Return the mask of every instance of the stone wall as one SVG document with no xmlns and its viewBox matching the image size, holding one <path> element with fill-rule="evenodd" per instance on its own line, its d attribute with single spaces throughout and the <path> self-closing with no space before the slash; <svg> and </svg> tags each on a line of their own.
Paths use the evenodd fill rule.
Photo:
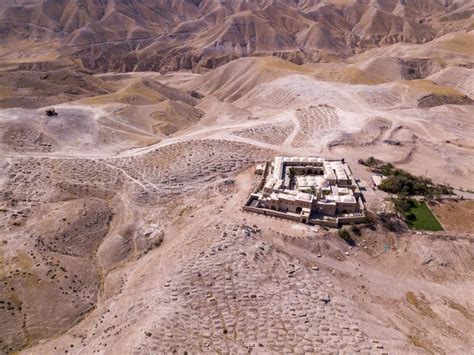
<svg viewBox="0 0 474 355">
<path fill-rule="evenodd" d="M 291 215 L 286 213 L 281 212 L 272 210 L 259 208 L 248 206 L 247 205 L 243 207 L 243 210 L 247 212 L 252 212 L 275 217 L 287 219 L 300 222 L 300 216 Z"/>
</svg>

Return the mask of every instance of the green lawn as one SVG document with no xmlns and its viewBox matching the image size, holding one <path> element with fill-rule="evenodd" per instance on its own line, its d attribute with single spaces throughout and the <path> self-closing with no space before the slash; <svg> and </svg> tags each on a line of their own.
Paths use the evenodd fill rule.
<svg viewBox="0 0 474 355">
<path fill-rule="evenodd" d="M 420 230 L 437 231 L 443 231 L 442 227 L 430 210 L 427 206 L 425 202 L 415 202 L 416 206 L 411 209 L 411 212 L 416 216 L 416 220 L 409 223 L 410 227 L 414 229 Z"/>
</svg>

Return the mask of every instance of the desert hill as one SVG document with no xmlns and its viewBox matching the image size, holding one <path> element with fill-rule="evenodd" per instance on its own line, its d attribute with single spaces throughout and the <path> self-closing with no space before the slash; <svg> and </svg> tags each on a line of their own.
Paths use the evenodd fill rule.
<svg viewBox="0 0 474 355">
<path fill-rule="evenodd" d="M 403 43 L 398 43 L 394 45 L 383 48 L 377 48 L 352 57 L 346 60 L 351 66 L 384 78 L 387 80 L 408 79 L 423 79 L 446 67 L 459 67 L 472 68 L 473 64 L 474 48 L 474 31 L 468 32 L 453 32 L 442 36 L 430 42 L 418 45 Z"/>
<path fill-rule="evenodd" d="M 207 95 L 214 95 L 223 100 L 234 101 L 257 85 L 274 80 L 287 75 L 296 73 L 303 74 L 308 74 L 312 72 L 303 66 L 299 66 L 282 59 L 273 57 L 265 58 L 260 58 L 241 58 L 224 65 L 195 79 L 191 80 L 191 84 L 187 84 L 192 88 Z"/>
<path fill-rule="evenodd" d="M 0 136 L 0 146 L 11 152 L 51 152 L 68 151 L 75 154 L 80 152 L 81 148 L 101 154 L 108 150 L 116 151 L 132 146 L 139 146 L 153 143 L 168 135 L 178 132 L 198 123 L 203 113 L 197 106 L 200 100 L 192 96 L 197 94 L 169 86 L 151 78 L 118 78 L 111 80 L 67 69 L 42 72 L 34 71 L 13 71 L 0 78 L 5 96 L 0 101 L 6 109 L 0 112 L 2 134 Z M 45 113 L 45 105 L 55 105 L 59 116 L 48 117 Z M 71 102 L 71 106 L 64 105 Z"/>
<path fill-rule="evenodd" d="M 239 102 L 247 104 L 247 100 L 251 100 L 251 106 L 268 105 L 273 102 L 276 106 L 292 105 L 293 101 L 301 102 L 301 97 L 306 95 L 300 92 L 301 87 L 292 84 L 287 78 L 293 75 L 306 77 L 306 81 L 311 82 L 310 78 L 315 78 L 323 81 L 355 84 L 374 85 L 374 89 L 361 91 L 368 92 L 363 95 L 372 101 L 377 101 L 372 96 L 376 95 L 379 87 L 382 95 L 386 95 L 383 101 L 392 100 L 394 104 L 396 96 L 400 104 L 408 100 L 423 99 L 425 107 L 439 105 L 444 103 L 471 104 L 469 69 L 455 66 L 444 69 L 441 64 L 430 66 L 431 59 L 405 59 L 394 57 L 384 57 L 376 58 L 356 64 L 347 65 L 339 63 L 296 65 L 290 62 L 277 58 L 270 58 L 242 58 L 235 60 L 207 73 L 190 80 L 185 87 L 197 90 L 208 96 L 215 96 L 222 100 L 230 102 Z M 285 89 L 284 98 L 274 92 L 277 83 L 284 82 L 289 89 Z M 448 73 L 458 73 L 458 81 L 454 82 L 447 80 Z M 427 77 L 430 72 L 435 73 L 432 77 Z M 334 97 L 340 95 L 334 91 Z M 270 92 L 266 94 L 268 87 Z"/>
<path fill-rule="evenodd" d="M 466 95 L 470 97 L 474 97 L 474 69 L 469 69 L 461 67 L 449 67 L 436 73 L 428 78 L 437 84 L 455 88 Z"/>
<path fill-rule="evenodd" d="M 113 102 L 125 104 L 146 105 L 155 104 L 169 99 L 181 101 L 186 103 L 189 105 L 195 105 L 197 100 L 187 93 L 170 87 L 152 79 L 144 79 L 140 78 L 111 94 L 102 95 L 98 95 L 93 98 L 81 100 L 83 104 L 105 104 Z"/>
<path fill-rule="evenodd" d="M 56 70 L 43 72 L 30 70 L 26 71 L 9 71 L 5 72 L 0 75 L 0 108 L 21 107 L 35 108 L 67 102 L 79 100 L 83 98 L 106 94 L 116 90 L 114 86 L 99 79 L 94 78 L 90 73 L 67 68 L 67 69 Z"/>
<path fill-rule="evenodd" d="M 86 68 L 99 72 L 144 70 L 165 71 L 185 69 L 214 68 L 239 57 L 259 55 L 279 56 L 296 63 L 328 61 L 346 58 L 356 53 L 372 48 L 401 42 L 416 43 L 428 42 L 448 32 L 473 29 L 470 18 L 474 10 L 473 2 L 458 0 L 443 1 L 433 0 L 407 1 L 392 0 L 386 1 L 369 0 L 361 1 L 315 1 L 267 0 L 250 2 L 239 0 L 219 2 L 208 0 L 159 1 L 143 0 L 130 3 L 122 0 L 112 2 L 85 0 L 80 2 L 67 0 L 53 2 L 13 0 L 0 4 L 0 32 L 3 36 L 1 55 L 10 62 L 41 60 L 55 60 L 59 58 L 73 58 Z M 22 42 L 21 49 L 11 44 Z"/>
</svg>

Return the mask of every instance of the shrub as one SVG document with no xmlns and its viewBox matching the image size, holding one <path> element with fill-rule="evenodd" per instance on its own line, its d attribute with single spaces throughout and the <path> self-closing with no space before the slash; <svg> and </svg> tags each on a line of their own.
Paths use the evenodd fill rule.
<svg viewBox="0 0 474 355">
<path fill-rule="evenodd" d="M 345 228 L 341 228 L 340 230 L 339 228 L 338 234 L 345 242 L 352 246 L 353 246 L 356 244 L 354 240 L 352 238 L 350 234 Z"/>
<path fill-rule="evenodd" d="M 351 232 L 356 235 L 359 236 L 361 235 L 361 230 L 357 225 L 353 225 L 351 228 Z"/>
<path fill-rule="evenodd" d="M 367 226 L 368 226 L 372 229 L 374 229 L 378 219 L 376 214 L 370 211 L 367 211 L 366 216 L 366 220 Z"/>
<path fill-rule="evenodd" d="M 350 238 L 350 234 L 346 229 L 340 228 L 338 232 L 339 236 L 345 240 L 349 238 Z"/>
<path fill-rule="evenodd" d="M 376 159 L 372 156 L 370 157 L 366 160 L 366 164 L 369 166 L 374 166 L 376 163 Z"/>
<path fill-rule="evenodd" d="M 415 206 L 415 202 L 411 199 L 404 196 L 399 196 L 399 197 L 393 200 L 394 206 L 396 210 L 404 216 L 405 216 L 410 213 L 411 209 Z"/>
<path fill-rule="evenodd" d="M 372 156 L 371 156 L 364 161 L 362 161 L 363 164 L 371 168 L 374 168 L 378 166 L 383 163 L 383 162 L 377 159 Z"/>
<path fill-rule="evenodd" d="M 387 176 L 392 174 L 394 167 L 392 164 L 388 163 L 389 164 L 383 164 L 380 168 L 380 170 L 381 174 Z"/>
<path fill-rule="evenodd" d="M 401 193 L 407 195 L 416 195 L 429 196 L 445 194 L 452 194 L 452 188 L 445 185 L 433 184 L 431 179 L 423 177 L 417 177 L 401 169 L 394 169 L 391 164 L 387 164 L 381 167 L 380 172 L 387 177 L 382 182 L 379 187 L 382 190 L 389 193 L 397 194 Z"/>
<path fill-rule="evenodd" d="M 412 212 L 408 212 L 410 213 L 406 214 L 405 219 L 409 222 L 414 222 L 416 219 L 416 215 Z"/>
</svg>

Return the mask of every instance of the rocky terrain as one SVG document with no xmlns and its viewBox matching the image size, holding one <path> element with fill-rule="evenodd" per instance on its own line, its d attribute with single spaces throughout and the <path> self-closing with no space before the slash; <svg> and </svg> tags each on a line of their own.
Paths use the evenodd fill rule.
<svg viewBox="0 0 474 355">
<path fill-rule="evenodd" d="M 470 354 L 473 348 L 474 240 L 473 210 L 474 168 L 473 5 L 471 1 L 280 0 L 178 1 L 145 0 L 135 1 L 6 0 L 0 4 L 0 315 L 0 354 L 51 354 L 248 353 L 411 353 Z M 244 212 L 240 209 L 258 182 L 253 165 L 271 159 L 276 155 L 313 155 L 346 159 L 359 181 L 371 219 L 351 232 L 351 240 L 345 241 L 335 231 Z M 385 218 L 389 195 L 372 187 L 371 172 L 357 161 L 373 156 L 407 171 L 453 187 L 458 196 L 429 204 L 445 231 L 429 232 L 411 230 L 396 218 Z M 53 105 L 57 115 L 45 114 Z"/>
<path fill-rule="evenodd" d="M 264 56 L 277 56 L 298 64 L 343 59 L 370 48 L 402 42 L 413 43 L 425 43 L 454 30 L 473 30 L 471 17 L 474 11 L 473 2 L 466 0 L 432 0 L 398 1 L 363 0 L 359 1 L 316 0 L 261 0 L 255 1 L 233 0 L 224 1 L 200 0 L 167 1 L 145 0 L 134 2 L 122 1 L 69 1 L 33 1 L 15 0 L 0 3 L 0 32 L 6 41 L 0 53 L 5 64 L 22 62 L 22 68 L 50 67 L 54 61 L 78 63 L 85 68 L 100 72 L 117 71 L 174 71 L 182 69 L 214 68 L 237 58 L 253 55 Z M 417 69 L 407 72 L 408 76 L 423 75 L 430 65 L 422 60 L 415 64 Z M 414 63 L 409 59 L 403 61 L 409 65 Z M 14 47 L 21 43 L 21 50 Z"/>
</svg>

